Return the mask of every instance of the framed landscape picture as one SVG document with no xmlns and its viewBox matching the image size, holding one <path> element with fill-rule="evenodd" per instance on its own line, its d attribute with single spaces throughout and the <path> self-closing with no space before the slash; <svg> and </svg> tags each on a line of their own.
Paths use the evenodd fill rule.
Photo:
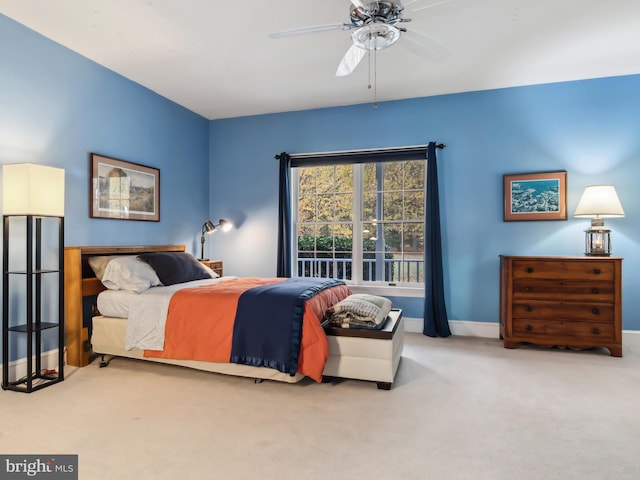
<svg viewBox="0 0 640 480">
<path fill-rule="evenodd" d="M 160 173 L 158 169 L 93 153 L 90 153 L 90 218 L 100 218 L 130 220 L 160 221 Z"/>
<path fill-rule="evenodd" d="M 567 220 L 566 201 L 566 193 L 567 171 L 558 171 L 556 172 L 549 172 L 514 174 L 503 175 L 504 191 L 504 221 L 563 220 Z"/>
</svg>

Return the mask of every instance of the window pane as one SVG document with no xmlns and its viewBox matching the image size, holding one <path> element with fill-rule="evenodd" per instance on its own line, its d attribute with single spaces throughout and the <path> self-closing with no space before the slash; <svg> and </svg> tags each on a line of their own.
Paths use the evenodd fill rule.
<svg viewBox="0 0 640 480">
<path fill-rule="evenodd" d="M 426 160 L 418 160 L 416 161 L 411 161 L 405 162 L 405 184 L 404 186 L 405 190 L 415 189 L 424 190 L 425 186 L 425 174 Z"/>
<path fill-rule="evenodd" d="M 334 190 L 334 166 L 328 166 L 326 167 L 317 167 L 316 176 L 316 191 L 319 193 L 332 193 Z"/>
<path fill-rule="evenodd" d="M 317 221 L 334 221 L 334 194 L 323 194 L 317 196 L 317 208 L 318 212 L 317 217 Z"/>
<path fill-rule="evenodd" d="M 321 230 L 326 230 L 326 224 L 321 227 L 316 229 L 314 240 L 315 252 L 316 256 L 326 257 L 329 254 L 327 253 L 332 251 L 333 247 L 333 240 L 331 235 L 327 235 L 327 232 Z"/>
<path fill-rule="evenodd" d="M 421 255 L 424 253 L 424 223 L 405 223 L 403 227 L 403 253 L 417 253 Z"/>
<path fill-rule="evenodd" d="M 353 209 L 353 193 L 343 193 L 341 194 L 336 194 L 334 198 L 336 203 L 335 214 L 335 220 L 340 221 L 349 221 L 352 219 Z"/>
<path fill-rule="evenodd" d="M 387 221 L 390 220 L 401 220 L 403 213 L 403 203 L 402 192 L 394 192 L 388 193 L 386 191 L 383 195 L 383 220 Z"/>
<path fill-rule="evenodd" d="M 316 235 L 319 239 L 321 237 L 325 237 L 332 238 L 332 232 L 331 227 L 329 224 L 323 223 L 319 223 L 317 224 L 316 225 Z"/>
<path fill-rule="evenodd" d="M 306 195 L 315 193 L 316 189 L 315 187 L 316 183 L 316 172 L 314 168 L 298 168 L 298 190 L 301 195 Z"/>
<path fill-rule="evenodd" d="M 374 223 L 362 223 L 362 230 L 363 246 L 364 250 L 373 250 L 378 236 L 377 227 L 378 229 L 378 224 Z M 367 245 L 372 245 L 368 248 Z"/>
<path fill-rule="evenodd" d="M 340 237 L 348 239 L 348 250 L 351 250 L 351 240 L 353 236 L 353 225 L 350 223 L 343 224 L 335 224 L 332 229 L 334 237 Z"/>
<path fill-rule="evenodd" d="M 396 252 L 402 252 L 402 226 L 397 224 L 388 224 L 384 226 L 384 239 L 385 245 L 389 247 L 391 251 Z"/>
<path fill-rule="evenodd" d="M 335 192 L 353 192 L 353 165 L 342 165 L 335 167 Z"/>
<path fill-rule="evenodd" d="M 362 217 L 361 218 L 362 220 L 369 221 L 377 218 L 377 193 L 364 193 L 363 196 Z"/>
<path fill-rule="evenodd" d="M 403 190 L 403 166 L 405 162 L 389 162 L 384 164 L 384 181 L 383 183 L 385 191 L 398 190 Z"/>
<path fill-rule="evenodd" d="M 364 242 L 364 248 L 362 254 L 362 281 L 382 281 L 384 278 L 384 259 L 385 255 L 384 252 L 377 249 L 382 243 L 381 240 L 369 240 Z"/>
<path fill-rule="evenodd" d="M 425 195 L 424 191 L 405 192 L 404 199 L 404 220 L 417 220 L 424 221 L 425 209 Z"/>
<path fill-rule="evenodd" d="M 363 192 L 374 192 L 378 190 L 376 178 L 376 164 L 362 164 L 363 172 Z"/>
<path fill-rule="evenodd" d="M 401 264 L 397 261 L 398 255 L 390 254 L 385 255 L 385 281 L 392 282 L 401 282 L 401 274 L 400 270 Z"/>
<path fill-rule="evenodd" d="M 316 196 L 314 195 L 301 195 L 299 199 L 298 206 L 298 212 L 299 222 L 312 222 L 316 220 L 316 204 L 315 206 Z"/>
<path fill-rule="evenodd" d="M 298 225 L 298 243 L 299 249 L 308 250 L 315 250 L 315 225 Z M 303 239 L 310 239 L 308 240 L 300 240 Z"/>
</svg>

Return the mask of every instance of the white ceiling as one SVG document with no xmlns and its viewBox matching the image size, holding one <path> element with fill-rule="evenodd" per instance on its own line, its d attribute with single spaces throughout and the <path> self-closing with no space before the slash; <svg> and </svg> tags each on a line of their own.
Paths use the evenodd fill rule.
<svg viewBox="0 0 640 480">
<path fill-rule="evenodd" d="M 0 0 L 0 13 L 207 118 L 212 119 L 371 102 L 504 87 L 640 73 L 640 0 L 453 0 L 418 11 L 414 10 L 443 0 L 418 0 L 406 7 L 405 16 L 414 20 L 405 27 L 420 31 L 448 48 L 446 58 L 429 58 L 414 54 L 401 37 L 398 43 L 377 54 L 376 90 L 367 88 L 370 74 L 366 58 L 350 77 L 334 77 L 337 65 L 351 43 L 350 33 L 339 30 L 273 40 L 267 34 L 295 27 L 348 22 L 349 0 Z"/>
</svg>

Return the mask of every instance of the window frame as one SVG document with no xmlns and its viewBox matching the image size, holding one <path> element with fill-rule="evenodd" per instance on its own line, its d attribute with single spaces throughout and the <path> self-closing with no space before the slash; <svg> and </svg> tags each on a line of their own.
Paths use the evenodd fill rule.
<svg viewBox="0 0 640 480">
<path fill-rule="evenodd" d="M 426 200 L 426 177 L 427 145 L 403 147 L 385 149 L 332 152 L 291 155 L 291 210 L 292 214 L 291 243 L 291 270 L 293 275 L 297 277 L 298 265 L 298 214 L 299 184 L 298 167 L 309 167 L 335 165 L 391 162 L 396 161 L 425 160 L 425 184 L 424 188 Z M 371 222 L 362 220 L 362 196 L 363 168 L 359 167 L 354 170 L 353 183 L 353 197 L 354 211 L 352 219 L 353 226 L 352 241 L 352 264 L 351 279 L 346 281 L 350 286 L 363 291 L 375 292 L 386 295 L 399 294 L 401 289 L 404 296 L 419 296 L 424 289 L 426 277 L 424 269 L 426 263 L 423 259 L 423 282 L 406 282 L 366 281 L 362 279 L 363 238 L 362 233 L 362 224 Z M 426 233 L 426 223 L 423 218 L 423 225 Z"/>
</svg>

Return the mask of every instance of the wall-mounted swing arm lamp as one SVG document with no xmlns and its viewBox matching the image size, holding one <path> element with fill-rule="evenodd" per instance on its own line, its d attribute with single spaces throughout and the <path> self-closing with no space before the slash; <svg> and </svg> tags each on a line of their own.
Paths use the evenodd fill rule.
<svg viewBox="0 0 640 480">
<path fill-rule="evenodd" d="M 574 214 L 574 217 L 591 218 L 591 225 L 589 229 L 585 230 L 585 255 L 590 256 L 611 256 L 610 231 L 604 225 L 604 218 L 625 217 L 624 212 L 614 187 L 610 185 L 594 185 L 586 187 Z"/>
<path fill-rule="evenodd" d="M 229 221 L 225 219 L 220 219 L 218 224 L 214 224 L 210 220 L 206 220 L 202 226 L 201 237 L 201 255 L 200 260 L 209 260 L 204 258 L 204 253 L 205 235 L 213 233 L 216 231 L 218 226 L 223 232 L 227 232 L 233 228 L 233 224 Z"/>
</svg>

